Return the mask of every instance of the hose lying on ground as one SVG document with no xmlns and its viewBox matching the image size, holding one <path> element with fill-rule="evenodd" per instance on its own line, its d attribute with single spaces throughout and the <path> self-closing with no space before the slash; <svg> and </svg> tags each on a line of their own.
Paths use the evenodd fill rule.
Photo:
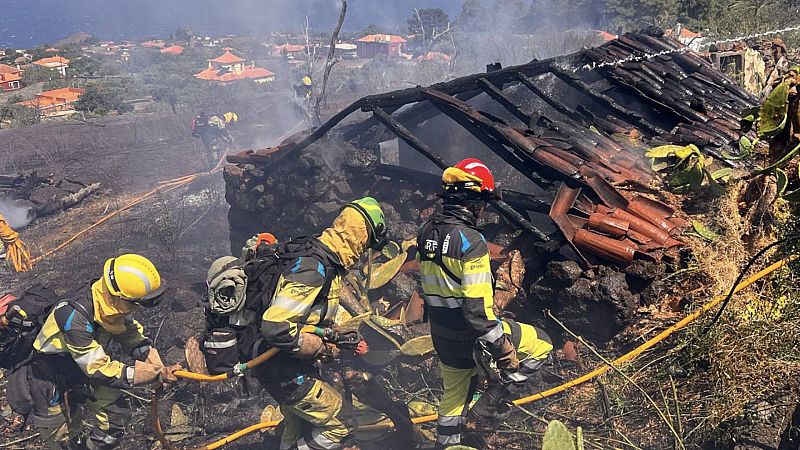
<svg viewBox="0 0 800 450">
<path fill-rule="evenodd" d="M 0 240 L 6 249 L 6 259 L 15 272 L 25 272 L 31 269 L 33 264 L 29 253 L 23 241 L 19 239 L 19 234 L 11 228 L 11 227 L 0 213 Z"/>
<path fill-rule="evenodd" d="M 615 366 L 630 362 L 646 351 L 663 341 L 677 331 L 683 328 L 726 300 L 730 296 L 745 289 L 757 281 L 798 259 L 800 255 L 790 255 L 773 264 L 748 278 L 740 283 L 736 284 L 729 295 L 721 295 L 714 298 L 709 302 L 633 350 L 611 362 Z M 512 402 L 517 405 L 523 405 L 552 396 L 589 381 L 610 371 L 612 367 L 608 365 L 604 365 L 584 375 L 542 392 L 518 399 Z M 255 424 L 223 438 L 202 446 L 191 449 L 194 450 L 211 450 L 219 448 L 238 439 L 256 431 L 262 431 L 278 426 L 280 421 L 268 421 Z M 152 397 L 151 408 L 151 418 L 157 439 L 169 450 L 180 450 L 166 439 L 160 424 L 158 413 L 158 392 Z M 434 414 L 411 419 L 413 423 L 418 424 L 432 422 L 437 420 L 437 415 Z M 750 268 L 748 264 L 742 272 Z"/>
<path fill-rule="evenodd" d="M 159 193 L 166 193 L 191 183 L 203 177 L 214 174 L 220 170 L 227 155 L 227 150 L 214 168 L 206 172 L 199 172 L 194 174 L 183 176 L 170 180 L 162 182 L 155 188 L 135 198 L 117 210 L 103 216 L 94 223 L 75 234 L 59 245 L 33 259 L 31 266 L 50 256 L 59 251 L 102 224 Z"/>
</svg>

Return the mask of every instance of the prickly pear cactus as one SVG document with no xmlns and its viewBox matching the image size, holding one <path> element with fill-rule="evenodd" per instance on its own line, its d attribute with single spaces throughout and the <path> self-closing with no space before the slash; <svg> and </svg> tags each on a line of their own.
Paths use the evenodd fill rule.
<svg viewBox="0 0 800 450">
<path fill-rule="evenodd" d="M 564 424 L 558 420 L 554 420 L 549 423 L 544 436 L 542 450 L 576 450 L 573 438 L 570 432 Z"/>
</svg>

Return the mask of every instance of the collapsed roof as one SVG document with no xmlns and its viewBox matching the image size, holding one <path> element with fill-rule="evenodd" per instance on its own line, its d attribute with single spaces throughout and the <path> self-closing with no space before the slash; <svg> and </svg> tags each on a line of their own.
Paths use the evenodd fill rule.
<svg viewBox="0 0 800 450">
<path fill-rule="evenodd" d="M 524 215 L 529 209 L 548 213 L 585 266 L 604 261 L 625 265 L 637 258 L 659 260 L 666 254 L 673 254 L 682 243 L 676 237 L 687 225 L 676 205 L 668 205 L 645 195 L 656 177 L 643 156 L 642 148 L 668 143 L 682 145 L 695 144 L 726 165 L 740 164 L 721 158 L 722 149 L 737 143 L 740 137 L 739 112 L 757 105 L 757 99 L 715 69 L 705 60 L 658 29 L 626 34 L 601 46 L 561 57 L 505 68 L 489 66 L 488 71 L 437 84 L 364 97 L 345 108 L 320 127 L 284 141 L 278 147 L 229 155 L 228 162 L 262 165 L 295 155 L 337 127 L 339 137 L 365 148 L 398 137 L 442 169 L 450 165 L 414 133 L 416 127 L 438 115 L 447 115 L 511 166 L 545 190 L 561 185 L 547 212 L 541 210 L 542 201 L 529 193 L 510 192 L 505 201 L 493 201 L 493 206 L 510 221 L 545 242 L 552 238 L 535 227 Z M 507 112 L 508 121 L 476 108 L 468 102 L 484 92 Z M 549 105 L 548 117 L 538 111 L 526 110 L 522 95 L 534 96 Z M 357 110 L 372 113 L 368 119 L 338 126 Z M 385 176 L 399 171 L 384 170 Z"/>
</svg>

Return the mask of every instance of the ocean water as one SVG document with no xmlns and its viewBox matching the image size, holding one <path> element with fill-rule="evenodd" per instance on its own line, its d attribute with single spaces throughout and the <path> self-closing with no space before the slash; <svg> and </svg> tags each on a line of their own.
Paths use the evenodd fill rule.
<svg viewBox="0 0 800 450">
<path fill-rule="evenodd" d="M 110 40 L 133 40 L 152 37 L 167 37 L 181 26 L 189 25 L 198 33 L 215 35 L 234 34 L 266 35 L 271 32 L 299 31 L 307 16 L 313 28 L 323 30 L 332 28 L 338 18 L 338 0 L 51 0 L 0 0 L 0 48 L 29 48 L 54 42 L 77 32 L 85 32 Z M 343 28 L 347 31 L 358 31 L 370 24 L 403 28 L 414 7 L 441 7 L 453 17 L 460 9 L 462 0 L 349 0 L 347 19 Z"/>
</svg>

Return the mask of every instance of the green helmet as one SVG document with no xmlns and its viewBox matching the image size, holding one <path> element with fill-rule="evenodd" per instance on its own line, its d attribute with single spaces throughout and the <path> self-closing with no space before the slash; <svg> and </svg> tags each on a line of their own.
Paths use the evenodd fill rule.
<svg viewBox="0 0 800 450">
<path fill-rule="evenodd" d="M 366 197 L 350 202 L 344 208 L 350 207 L 358 211 L 365 219 L 368 225 L 370 238 L 368 245 L 369 248 L 380 251 L 387 244 L 387 228 L 383 212 L 377 200 L 371 197 Z"/>
</svg>

